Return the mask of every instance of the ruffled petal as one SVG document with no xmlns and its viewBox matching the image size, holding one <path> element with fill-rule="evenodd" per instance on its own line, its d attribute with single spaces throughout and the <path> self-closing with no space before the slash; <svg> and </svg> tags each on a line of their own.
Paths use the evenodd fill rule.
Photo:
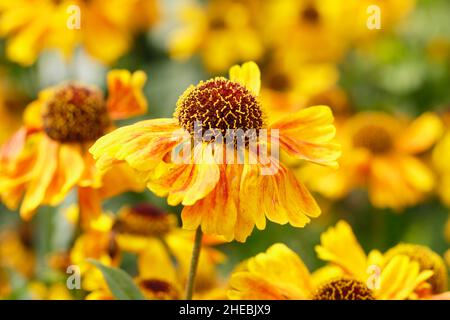
<svg viewBox="0 0 450 320">
<path fill-rule="evenodd" d="M 329 107 L 323 106 L 316 106 L 301 110 L 291 115 L 272 124 L 270 128 L 279 130 L 279 140 L 280 146 L 292 156 L 319 164 L 334 167 L 338 167 L 337 160 L 342 152 L 339 144 L 331 142 L 335 135 L 336 130 L 333 124 L 333 116 Z"/>
<path fill-rule="evenodd" d="M 127 70 L 117 70 L 117 69 L 109 72 L 107 76 L 108 90 L 107 108 L 111 118 L 115 120 L 122 119 L 138 115 L 145 114 L 147 110 L 147 101 L 142 91 L 147 78 L 145 73 L 142 71 L 137 71 L 132 74 Z"/>
<path fill-rule="evenodd" d="M 233 192 L 235 192 L 236 180 L 231 180 L 227 179 L 227 169 L 230 170 L 231 166 L 221 166 L 220 168 L 220 179 L 213 190 L 204 198 L 198 201 L 193 206 L 184 206 L 182 213 L 183 228 L 190 230 L 194 230 L 201 225 L 202 229 L 205 234 L 211 234 L 222 235 L 228 241 L 234 240 L 234 231 L 237 219 L 237 205 Z"/>
<path fill-rule="evenodd" d="M 142 121 L 132 125 L 122 127 L 111 132 L 100 138 L 90 149 L 90 151 L 96 161 L 96 165 L 100 172 L 104 172 L 110 169 L 116 164 L 121 162 L 125 162 L 132 168 L 138 171 L 148 171 L 153 169 L 172 149 L 183 141 L 187 137 L 185 132 L 181 131 L 175 119 L 156 119 L 152 120 Z"/>
<path fill-rule="evenodd" d="M 183 226 L 190 230 L 195 230 L 200 224 L 204 233 L 210 233 L 224 236 L 227 241 L 236 240 L 244 243 L 251 233 L 255 225 L 260 229 L 264 229 L 266 225 L 266 218 L 274 222 L 281 224 L 289 223 L 296 227 L 303 227 L 310 221 L 310 217 L 317 217 L 320 213 L 320 209 L 308 190 L 297 180 L 292 173 L 281 165 L 275 175 L 262 175 L 260 165 L 252 164 L 228 164 L 220 166 L 220 178 L 215 187 L 208 195 L 191 206 L 184 207 L 182 215 Z"/>
<path fill-rule="evenodd" d="M 354 234 L 350 226 L 344 221 L 342 220 L 337 223 L 335 227 L 331 227 L 321 235 L 321 244 L 315 247 L 318 257 L 323 260 L 329 262 L 342 268 L 346 273 L 359 279 L 365 279 L 367 275 L 366 271 L 367 265 L 367 259 L 365 254 Z"/>
<path fill-rule="evenodd" d="M 247 271 L 239 271 L 233 274 L 230 281 L 230 285 L 231 289 L 228 294 L 231 299 L 259 299 L 266 300 L 271 299 L 282 300 L 307 299 L 311 297 L 313 287 L 308 269 L 298 255 L 283 244 L 277 243 L 268 249 L 265 253 L 261 253 L 247 261 Z"/>
<path fill-rule="evenodd" d="M 147 185 L 150 190 L 159 196 L 167 196 L 169 205 L 176 205 L 181 203 L 185 206 L 191 206 L 211 192 L 219 180 L 220 172 L 217 164 L 215 163 L 212 150 L 207 144 L 198 144 L 194 150 L 194 156 L 196 160 L 192 163 L 186 164 L 160 163 L 155 173 L 151 178 Z"/>
<path fill-rule="evenodd" d="M 247 62 L 241 65 L 243 66 L 235 65 L 229 69 L 229 77 L 231 81 L 237 82 L 243 85 L 249 89 L 253 93 L 257 96 L 259 95 L 261 84 L 261 76 L 259 68 L 256 63 L 252 62 Z"/>
</svg>

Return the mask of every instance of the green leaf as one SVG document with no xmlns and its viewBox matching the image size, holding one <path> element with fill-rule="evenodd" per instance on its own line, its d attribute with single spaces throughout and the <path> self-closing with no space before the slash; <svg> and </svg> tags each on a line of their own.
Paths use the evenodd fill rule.
<svg viewBox="0 0 450 320">
<path fill-rule="evenodd" d="M 120 269 L 106 266 L 96 260 L 92 259 L 88 259 L 88 261 L 97 267 L 102 273 L 107 283 L 110 290 L 116 299 L 121 300 L 145 300 L 145 298 L 133 281 L 133 279 L 124 271 Z"/>
</svg>

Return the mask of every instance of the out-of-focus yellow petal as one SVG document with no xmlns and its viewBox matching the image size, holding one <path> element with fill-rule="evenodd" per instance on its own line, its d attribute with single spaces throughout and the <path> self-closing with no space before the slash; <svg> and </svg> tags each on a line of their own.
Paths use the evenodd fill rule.
<svg viewBox="0 0 450 320">
<path fill-rule="evenodd" d="M 442 122 L 438 116 L 432 112 L 428 112 L 423 114 L 412 122 L 400 135 L 396 142 L 397 148 L 406 152 L 413 154 L 419 153 L 428 150 L 439 138 L 443 132 L 443 126 Z"/>
<path fill-rule="evenodd" d="M 261 76 L 259 68 L 256 63 L 252 62 L 247 62 L 241 65 L 243 66 L 235 65 L 229 69 L 229 76 L 230 80 L 236 82 L 240 83 L 249 89 L 254 95 L 259 95 L 261 84 Z"/>
</svg>

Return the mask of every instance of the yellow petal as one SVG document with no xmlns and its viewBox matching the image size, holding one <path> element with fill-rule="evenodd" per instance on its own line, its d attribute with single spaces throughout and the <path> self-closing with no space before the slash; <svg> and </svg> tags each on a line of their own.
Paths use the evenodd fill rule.
<svg viewBox="0 0 450 320">
<path fill-rule="evenodd" d="M 340 157 L 341 151 L 340 145 L 331 141 L 335 135 L 336 130 L 333 124 L 333 116 L 329 107 L 323 106 L 316 106 L 301 110 L 282 119 L 272 124 L 270 128 L 279 130 L 279 138 L 280 146 L 292 156 L 319 164 L 334 167 L 338 167 L 337 159 Z"/>
<path fill-rule="evenodd" d="M 432 112 L 428 112 L 423 114 L 412 122 L 400 136 L 396 143 L 399 149 L 412 154 L 423 152 L 430 148 L 439 138 L 443 132 L 443 126 L 442 122 L 438 116 Z"/>
<path fill-rule="evenodd" d="M 269 248 L 265 253 L 261 253 L 247 261 L 247 267 L 248 271 L 239 271 L 232 275 L 230 283 L 231 289 L 229 293 L 229 297 L 235 299 L 306 299 L 310 298 L 313 288 L 310 277 L 309 271 L 299 256 L 283 244 L 279 243 Z"/>
<path fill-rule="evenodd" d="M 246 87 L 257 96 L 259 95 L 261 83 L 261 76 L 259 68 L 256 63 L 252 62 L 245 62 L 242 66 L 236 65 L 230 68 L 229 73 L 229 77 L 231 81 L 238 82 Z"/>
<path fill-rule="evenodd" d="M 342 220 L 337 223 L 335 227 L 331 227 L 321 235 L 321 244 L 315 248 L 319 258 L 336 265 L 342 268 L 346 273 L 355 277 L 361 280 L 366 278 L 367 257 L 357 240 L 350 226 L 344 221 Z"/>
</svg>

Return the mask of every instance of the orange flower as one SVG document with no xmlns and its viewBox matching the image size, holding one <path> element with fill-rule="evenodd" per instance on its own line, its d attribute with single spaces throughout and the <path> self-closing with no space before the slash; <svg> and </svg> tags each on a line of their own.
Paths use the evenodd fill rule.
<svg viewBox="0 0 450 320">
<path fill-rule="evenodd" d="M 0 197 L 9 208 L 14 209 L 21 203 L 20 214 L 25 219 L 29 219 L 40 205 L 57 206 L 74 186 L 79 186 L 80 203 L 86 206 L 92 206 L 91 210 L 81 211 L 99 213 L 98 199 L 116 194 L 125 190 L 139 190 L 140 186 L 136 182 L 130 169 L 122 165 L 117 171 L 99 173 L 95 168 L 93 160 L 87 150 L 93 141 L 111 129 L 113 120 L 145 112 L 147 106 L 141 91 L 146 76 L 140 70 L 131 75 L 128 71 L 115 70 L 108 75 L 109 95 L 106 101 L 98 88 L 77 83 L 68 83 L 41 91 L 38 99 L 30 104 L 25 111 L 23 127 L 2 147 L 0 154 Z"/>
<path fill-rule="evenodd" d="M 167 196 L 169 205 L 184 204 L 182 213 L 183 227 L 189 230 L 196 230 L 200 225 L 204 233 L 222 235 L 229 241 L 234 239 L 244 242 L 255 226 L 259 229 L 265 229 L 267 219 L 277 223 L 303 227 L 314 217 L 320 215 L 320 210 L 311 194 L 277 158 L 274 154 L 268 155 L 266 163 L 236 163 L 236 153 L 243 152 L 246 159 L 260 157 L 262 148 L 278 145 L 294 157 L 326 166 L 336 166 L 340 153 L 338 145 L 331 142 L 335 133 L 332 113 L 328 107 L 318 106 L 304 109 L 270 125 L 266 124 L 266 117 L 258 99 L 260 84 L 260 72 L 255 63 L 246 63 L 242 66 L 235 66 L 230 69 L 230 79 L 216 78 L 188 88 L 178 101 L 174 118 L 148 120 L 120 128 L 99 139 L 91 149 L 100 171 L 109 170 L 114 164 L 125 163 L 138 172 L 147 183 L 148 188 L 160 196 Z M 237 142 L 233 139 L 231 144 L 219 144 L 213 155 L 214 144 L 203 137 L 194 147 L 190 146 L 192 137 L 209 129 L 226 136 L 231 129 L 244 131 L 267 129 L 273 138 L 273 129 L 279 130 L 279 139 L 273 143 L 255 138 L 244 143 L 245 147 L 237 147 Z M 193 152 L 195 160 L 181 163 L 170 158 L 182 148 L 181 154 Z M 255 140 L 260 151 L 259 155 L 248 146 Z M 233 164 L 225 163 L 223 154 L 232 155 Z M 201 122 L 200 130 L 196 132 L 196 122 Z M 272 168 L 271 174 L 266 174 Z"/>
</svg>

